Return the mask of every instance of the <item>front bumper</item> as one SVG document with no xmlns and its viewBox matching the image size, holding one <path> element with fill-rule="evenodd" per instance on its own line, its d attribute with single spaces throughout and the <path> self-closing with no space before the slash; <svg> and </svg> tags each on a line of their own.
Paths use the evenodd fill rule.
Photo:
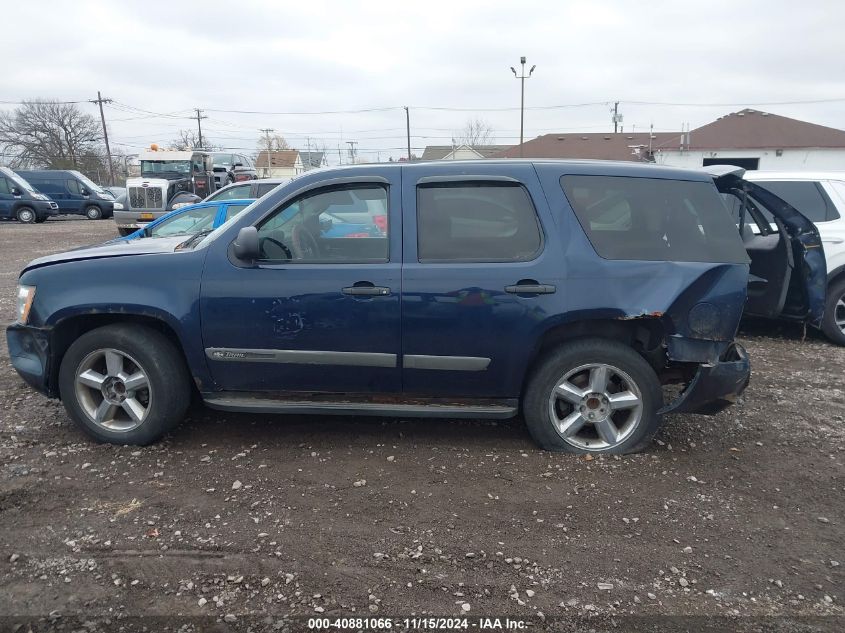
<svg viewBox="0 0 845 633">
<path fill-rule="evenodd" d="M 718 362 L 702 364 L 689 384 L 675 400 L 661 410 L 659 414 L 674 413 L 694 413 L 708 415 L 713 415 L 734 404 L 749 384 L 751 371 L 750 362 L 746 351 L 740 344 L 733 344 Z"/>
<path fill-rule="evenodd" d="M 116 223 L 119 228 L 132 229 L 139 229 L 169 212 L 169 210 L 155 209 L 145 210 L 147 209 L 134 209 L 132 210 L 118 210 L 114 211 L 114 218 Z"/>
<path fill-rule="evenodd" d="M 59 208 L 57 203 L 52 201 L 35 201 L 35 207 L 36 213 L 40 216 L 55 216 L 59 214 Z"/>
<path fill-rule="evenodd" d="M 7 327 L 6 333 L 8 348 L 12 365 L 25 382 L 37 391 L 49 396 L 53 396 L 49 378 L 51 374 L 50 336 L 49 331 L 17 323 L 13 323 Z"/>
</svg>

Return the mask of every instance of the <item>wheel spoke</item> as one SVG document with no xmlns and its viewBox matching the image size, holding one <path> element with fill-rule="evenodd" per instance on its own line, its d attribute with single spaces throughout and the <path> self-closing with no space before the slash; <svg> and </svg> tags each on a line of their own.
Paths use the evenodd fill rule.
<svg viewBox="0 0 845 633">
<path fill-rule="evenodd" d="M 108 350 L 104 352 L 106 363 L 108 376 L 116 377 L 122 372 L 123 366 L 123 356 L 112 350 Z"/>
<path fill-rule="evenodd" d="M 593 423 L 599 436 L 607 443 L 612 445 L 617 443 L 618 439 L 618 430 L 614 423 L 610 418 L 606 418 L 606 419 Z"/>
<path fill-rule="evenodd" d="M 101 424 L 108 421 L 113 417 L 113 413 L 116 406 L 104 399 L 95 411 L 95 420 Z"/>
<path fill-rule="evenodd" d="M 610 394 L 608 398 L 611 410 L 629 409 L 639 405 L 640 401 L 639 397 L 631 391 L 619 392 L 621 393 Z"/>
<path fill-rule="evenodd" d="M 594 367 L 590 370 L 589 387 L 590 391 L 598 393 L 602 393 L 606 391 L 608 379 L 608 368 L 604 365 L 601 365 Z"/>
<path fill-rule="evenodd" d="M 578 432 L 582 428 L 586 421 L 579 411 L 575 411 L 567 416 L 562 420 L 557 422 L 560 434 L 565 437 L 570 437 Z"/>
<path fill-rule="evenodd" d="M 93 389 L 100 390 L 105 380 L 105 376 L 89 368 L 77 377 L 78 382 Z"/>
<path fill-rule="evenodd" d="M 135 398 L 129 398 L 124 401 L 121 406 L 123 408 L 133 421 L 137 423 L 141 421 L 146 411 L 143 405 Z"/>
<path fill-rule="evenodd" d="M 577 387 L 568 381 L 564 381 L 555 388 L 555 395 L 572 404 L 579 404 L 586 394 L 586 392 Z"/>
<path fill-rule="evenodd" d="M 143 372 L 139 371 L 123 379 L 127 391 L 134 391 L 148 387 L 148 380 L 146 376 Z"/>
</svg>

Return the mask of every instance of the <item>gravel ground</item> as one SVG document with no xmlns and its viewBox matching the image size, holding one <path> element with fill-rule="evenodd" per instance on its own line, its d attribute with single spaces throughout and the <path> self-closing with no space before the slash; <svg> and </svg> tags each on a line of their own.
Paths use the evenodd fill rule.
<svg viewBox="0 0 845 633">
<path fill-rule="evenodd" d="M 194 408 L 185 423 L 158 445 L 142 448 L 95 445 L 73 426 L 60 404 L 27 389 L 11 368 L 4 340 L 0 344 L 0 616 L 0 630 L 25 621 L 21 630 L 141 630 L 301 630 L 308 624 L 294 616 L 467 616 L 509 616 L 523 619 L 538 629 L 843 631 L 845 508 L 845 396 L 842 386 L 845 351 L 792 324 L 745 322 L 740 337 L 752 356 L 753 380 L 740 404 L 715 417 L 673 416 L 651 448 L 642 455 L 591 459 L 536 450 L 519 418 L 510 422 L 235 415 Z M 0 322 L 13 320 L 13 294 L 18 272 L 33 257 L 107 239 L 115 234 L 113 222 L 61 219 L 34 226 L 0 222 Z"/>
</svg>

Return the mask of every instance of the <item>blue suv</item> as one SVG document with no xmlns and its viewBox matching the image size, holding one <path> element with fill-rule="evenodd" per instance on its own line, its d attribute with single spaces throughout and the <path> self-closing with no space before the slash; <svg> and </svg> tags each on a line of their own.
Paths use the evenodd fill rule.
<svg viewBox="0 0 845 633">
<path fill-rule="evenodd" d="M 736 400 L 749 382 L 750 366 L 745 352 L 734 340 L 746 296 L 750 260 L 710 175 L 649 165 L 596 162 L 530 161 L 459 161 L 356 166 L 311 172 L 275 190 L 216 229 L 195 234 L 111 243 L 36 259 L 19 276 L 18 320 L 6 330 L 13 366 L 34 389 L 62 400 L 72 420 L 98 441 L 141 445 L 157 440 L 182 418 L 194 392 L 210 407 L 226 411 L 436 417 L 507 418 L 521 413 L 533 438 L 547 450 L 620 454 L 646 448 L 668 412 L 716 413 Z M 366 226 L 352 233 L 326 231 L 337 218 Z M 671 396 L 663 385 L 678 384 Z"/>
</svg>

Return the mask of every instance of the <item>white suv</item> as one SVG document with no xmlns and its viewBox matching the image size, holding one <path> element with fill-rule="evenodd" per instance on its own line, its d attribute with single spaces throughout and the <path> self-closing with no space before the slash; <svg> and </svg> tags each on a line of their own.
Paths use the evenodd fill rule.
<svg viewBox="0 0 845 633">
<path fill-rule="evenodd" d="M 815 224 L 821 237 L 828 271 L 826 303 L 822 329 L 831 340 L 845 346 L 845 172 L 784 172 L 746 171 L 743 178 L 761 185 L 794 207 Z"/>
</svg>

